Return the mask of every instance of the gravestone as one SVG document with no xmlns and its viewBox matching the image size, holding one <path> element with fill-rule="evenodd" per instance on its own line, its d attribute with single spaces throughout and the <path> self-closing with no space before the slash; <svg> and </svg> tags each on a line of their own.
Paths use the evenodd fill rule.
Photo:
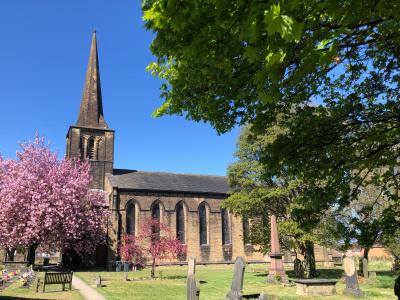
<svg viewBox="0 0 400 300">
<path fill-rule="evenodd" d="M 268 299 L 266 294 L 263 292 L 262 292 L 258 298 L 257 300 L 267 300 Z"/>
<path fill-rule="evenodd" d="M 226 298 L 230 300 L 239 300 L 243 299 L 243 297 L 242 293 L 243 287 L 244 273 L 246 265 L 245 259 L 241 256 L 238 256 L 235 262 L 233 278 L 230 292 L 227 294 Z"/>
<path fill-rule="evenodd" d="M 397 296 L 398 300 L 400 300 L 400 276 L 398 276 L 398 277 L 395 281 L 394 290 L 394 294 Z"/>
<path fill-rule="evenodd" d="M 100 275 L 97 275 L 95 279 L 95 283 L 97 288 L 101 288 L 102 286 L 102 280 Z"/>
<path fill-rule="evenodd" d="M 362 297 L 363 294 L 359 287 L 358 281 L 358 277 L 356 267 L 356 262 L 354 257 L 345 257 L 343 261 L 343 265 L 344 269 L 345 277 L 346 288 L 344 290 L 344 294 L 347 295 L 355 297 Z"/>
<path fill-rule="evenodd" d="M 369 274 L 368 277 L 369 279 L 374 280 L 376 279 L 377 275 L 375 271 L 369 271 L 368 274 Z"/>
<path fill-rule="evenodd" d="M 360 258 L 359 261 L 359 269 L 360 275 L 366 278 L 368 278 L 368 259 L 364 258 Z"/>
<path fill-rule="evenodd" d="M 271 215 L 270 221 L 271 235 L 271 250 L 268 254 L 270 258 L 270 264 L 269 273 L 267 277 L 267 283 L 288 283 L 288 278 L 285 271 L 282 258 L 284 253 L 281 253 L 281 250 L 279 242 L 279 235 L 277 225 L 277 220 L 275 215 Z"/>
<path fill-rule="evenodd" d="M 196 283 L 195 276 L 196 275 L 192 274 L 187 277 L 187 300 L 198 300 L 199 298 L 200 291 L 201 290 L 197 289 Z"/>
<path fill-rule="evenodd" d="M 296 258 L 294 261 L 294 274 L 295 278 L 302 279 L 305 277 L 304 271 L 304 267 L 300 259 Z"/>
<path fill-rule="evenodd" d="M 196 263 L 196 259 L 193 257 L 189 257 L 188 266 L 188 276 L 193 275 L 195 275 Z"/>
</svg>

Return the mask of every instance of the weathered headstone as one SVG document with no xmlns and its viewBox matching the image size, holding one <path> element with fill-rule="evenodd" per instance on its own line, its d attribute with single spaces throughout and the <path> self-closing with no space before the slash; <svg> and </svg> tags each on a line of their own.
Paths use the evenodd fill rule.
<svg viewBox="0 0 400 300">
<path fill-rule="evenodd" d="M 198 300 L 199 298 L 200 291 L 201 290 L 197 289 L 196 283 L 195 276 L 196 275 L 192 274 L 187 277 L 187 300 Z"/>
<path fill-rule="evenodd" d="M 305 274 L 304 273 L 304 267 L 300 259 L 296 258 L 294 261 L 294 274 L 295 278 L 302 279 L 303 279 Z"/>
<path fill-rule="evenodd" d="M 359 269 L 360 275 L 366 278 L 368 278 L 368 259 L 364 258 L 360 258 L 359 261 Z"/>
<path fill-rule="evenodd" d="M 353 257 L 347 257 L 343 259 L 343 264 L 345 276 L 346 289 L 345 287 L 344 293 L 345 295 L 349 295 L 355 297 L 362 297 L 363 294 L 359 287 L 358 280 L 358 276 L 357 274 L 355 258 Z"/>
<path fill-rule="evenodd" d="M 257 300 L 267 300 L 268 299 L 266 294 L 263 292 L 262 292 Z"/>
<path fill-rule="evenodd" d="M 245 259 L 241 256 L 238 256 L 235 262 L 233 278 L 230 292 L 227 295 L 227 299 L 232 300 L 239 300 L 243 299 L 242 291 L 243 289 L 244 274 L 246 265 Z"/>
<path fill-rule="evenodd" d="M 398 300 L 400 300 L 400 274 L 397 279 L 395 281 L 394 289 L 394 293 L 398 298 Z"/>
<path fill-rule="evenodd" d="M 375 271 L 369 271 L 368 274 L 369 274 L 368 277 L 370 279 L 375 280 L 377 276 L 377 275 Z"/>
<path fill-rule="evenodd" d="M 97 288 L 101 288 L 102 286 L 102 280 L 100 275 L 97 275 L 95 279 L 95 284 Z"/>
<path fill-rule="evenodd" d="M 188 276 L 193 275 L 195 275 L 196 263 L 196 259 L 193 257 L 189 257 L 188 266 Z"/>
</svg>

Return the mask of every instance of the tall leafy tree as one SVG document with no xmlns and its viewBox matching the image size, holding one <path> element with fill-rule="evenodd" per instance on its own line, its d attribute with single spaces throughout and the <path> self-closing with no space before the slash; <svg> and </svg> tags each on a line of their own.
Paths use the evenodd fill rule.
<svg viewBox="0 0 400 300">
<path fill-rule="evenodd" d="M 312 216 L 303 213 L 304 203 L 304 193 L 307 189 L 301 179 L 282 174 L 280 177 L 270 176 L 261 162 L 260 158 L 266 145 L 273 142 L 277 135 L 282 131 L 278 128 L 272 128 L 264 135 L 253 135 L 249 129 L 245 127 L 240 136 L 236 153 L 237 161 L 228 167 L 229 182 L 233 192 L 224 202 L 224 206 L 234 213 L 241 216 L 245 220 L 250 220 L 250 239 L 252 243 L 259 246 L 261 252 L 268 253 L 270 246 L 270 238 L 268 217 L 273 214 L 278 217 L 278 224 L 281 241 L 287 250 L 295 250 L 304 257 L 304 265 L 307 277 L 316 277 L 316 271 L 314 251 L 314 242 L 331 245 L 328 241 L 331 236 L 326 229 L 335 221 L 332 217 L 316 213 Z M 314 219 L 310 223 L 309 218 Z M 322 218 L 325 222 L 320 222 Z"/>
<path fill-rule="evenodd" d="M 29 248 L 28 257 L 29 264 L 34 264 L 35 252 L 38 247 L 45 251 L 62 250 L 60 251 L 73 250 L 79 254 L 93 253 L 97 246 L 105 242 L 105 227 L 108 214 L 106 200 L 104 192 L 90 190 L 89 163 L 64 159 L 59 160 L 56 153 L 52 152 L 45 143 L 44 139 L 37 137 L 34 142 L 24 143 L 15 160 L 0 158 L 0 247 L 8 249 L 13 249 L 21 247 Z"/>
<path fill-rule="evenodd" d="M 177 114 L 193 120 L 210 122 L 220 134 L 237 125 L 252 124 L 253 131 L 263 134 L 267 129 L 278 124 L 284 131 L 265 148 L 260 158 L 271 176 L 281 177 L 286 174 L 302 179 L 302 184 L 310 187 L 304 200 L 304 211 L 312 216 L 314 211 L 324 211 L 333 206 L 345 209 L 358 195 L 364 186 L 373 185 L 379 187 L 390 205 L 381 213 L 388 219 L 398 216 L 398 148 L 400 132 L 399 75 L 400 1 L 363 1 L 359 0 L 327 1 L 278 0 L 274 1 L 240 0 L 233 1 L 223 0 L 180 1 L 176 0 L 143 0 L 143 10 L 147 28 L 156 33 L 150 48 L 157 60 L 149 65 L 149 70 L 164 81 L 161 87 L 161 95 L 165 102 L 154 115 Z"/>
</svg>

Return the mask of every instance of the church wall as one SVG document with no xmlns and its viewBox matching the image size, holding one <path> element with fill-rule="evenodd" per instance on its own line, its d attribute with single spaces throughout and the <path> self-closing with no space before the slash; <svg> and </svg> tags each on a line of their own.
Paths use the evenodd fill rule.
<svg viewBox="0 0 400 300">
<path fill-rule="evenodd" d="M 263 256 L 261 253 L 249 250 L 254 248 L 246 246 L 248 251 L 244 251 L 244 246 L 242 238 L 242 223 L 240 218 L 229 214 L 229 221 L 231 232 L 231 241 L 230 245 L 222 245 L 222 235 L 221 204 L 224 198 L 216 196 L 212 196 L 166 193 L 152 193 L 128 192 L 120 191 L 118 197 L 118 211 L 113 212 L 111 217 L 110 244 L 112 250 L 109 256 L 110 261 L 114 258 L 117 250 L 116 243 L 118 239 L 118 225 L 122 236 L 126 231 L 126 207 L 130 200 L 136 204 L 136 233 L 141 226 L 146 225 L 145 221 L 151 217 L 151 205 L 156 202 L 160 204 L 161 212 L 161 221 L 170 226 L 174 234 L 176 234 L 176 205 L 181 202 L 184 204 L 185 224 L 185 238 L 188 249 L 187 257 L 194 256 L 199 263 L 203 263 L 230 262 L 240 255 L 245 255 L 248 260 L 263 260 Z M 206 204 L 208 245 L 200 245 L 200 228 L 198 206 L 205 201 Z"/>
<path fill-rule="evenodd" d="M 230 262 L 234 261 L 237 256 L 243 256 L 250 262 L 269 261 L 269 257 L 257 251 L 258 247 L 243 242 L 243 225 L 240 217 L 229 214 L 231 234 L 231 245 L 223 245 L 222 238 L 222 234 L 221 205 L 223 198 L 212 196 L 166 193 L 124 192 L 119 192 L 118 197 L 118 210 L 113 212 L 110 220 L 109 239 L 110 251 L 109 260 L 116 260 L 118 233 L 118 227 L 121 236 L 126 233 L 126 206 L 131 201 L 134 201 L 136 210 L 135 219 L 136 234 L 141 226 L 146 226 L 146 220 L 151 218 L 151 210 L 152 204 L 157 202 L 160 206 L 161 214 L 161 221 L 170 226 L 175 236 L 176 233 L 176 205 L 181 202 L 184 203 L 185 221 L 185 240 L 188 248 L 187 257 L 191 256 L 196 257 L 198 263 L 213 263 Z M 204 202 L 207 204 L 208 236 L 208 245 L 200 245 L 199 213 L 198 210 L 199 205 Z M 316 245 L 315 250 L 316 261 L 326 266 L 330 265 L 331 258 L 329 249 Z M 295 258 L 289 256 L 285 261 L 289 262 Z M 111 199 L 113 194 L 109 192 Z M 110 201 L 110 208 L 113 205 Z"/>
</svg>

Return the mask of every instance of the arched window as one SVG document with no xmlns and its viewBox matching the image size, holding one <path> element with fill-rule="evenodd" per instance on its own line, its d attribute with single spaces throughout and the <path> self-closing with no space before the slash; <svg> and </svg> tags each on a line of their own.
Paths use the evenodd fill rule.
<svg viewBox="0 0 400 300">
<path fill-rule="evenodd" d="M 160 221 L 160 206 L 158 203 L 154 203 L 151 210 L 152 219 L 156 219 L 159 223 Z M 153 225 L 152 232 L 154 234 L 155 234 L 154 236 L 157 241 L 159 238 L 160 232 L 160 228 L 158 227 L 154 227 Z"/>
<path fill-rule="evenodd" d="M 135 234 L 135 206 L 133 202 L 129 202 L 129 203 L 126 208 L 126 233 L 129 234 Z"/>
<path fill-rule="evenodd" d="M 250 231 L 249 233 L 250 228 L 250 224 L 248 219 L 246 218 L 244 219 L 243 220 L 243 241 L 245 245 L 249 245 L 250 243 Z"/>
<path fill-rule="evenodd" d="M 87 146 L 87 158 L 90 159 L 95 159 L 95 142 L 93 137 L 91 137 L 88 139 Z"/>
<path fill-rule="evenodd" d="M 207 230 L 208 232 L 207 225 L 207 214 L 206 207 L 204 203 L 202 203 L 199 207 L 199 227 L 200 241 L 200 245 L 207 245 L 208 243 Z"/>
<path fill-rule="evenodd" d="M 153 204 L 152 209 L 152 218 L 157 220 L 160 221 L 160 205 L 158 203 L 154 203 L 156 204 Z"/>
<path fill-rule="evenodd" d="M 179 203 L 176 208 L 176 228 L 177 238 L 183 245 L 185 242 L 185 222 L 184 207 L 182 203 Z"/>
<path fill-rule="evenodd" d="M 227 210 L 225 209 L 221 209 L 221 214 L 222 232 L 222 239 L 223 245 L 227 245 L 231 244 L 230 224 L 229 219 L 229 214 Z"/>
</svg>

